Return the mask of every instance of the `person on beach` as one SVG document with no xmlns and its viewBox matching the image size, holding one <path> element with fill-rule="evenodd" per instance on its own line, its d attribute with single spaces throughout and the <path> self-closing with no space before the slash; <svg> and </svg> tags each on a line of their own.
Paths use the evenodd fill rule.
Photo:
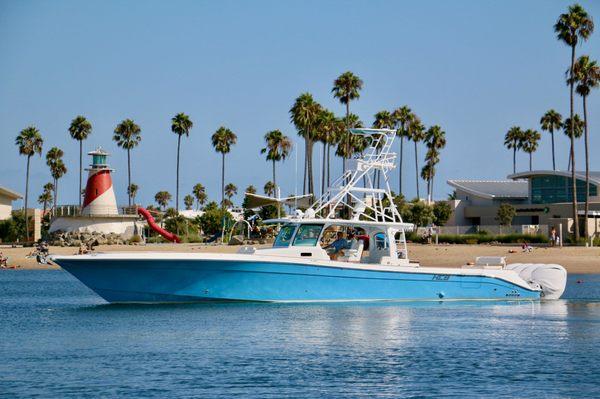
<svg viewBox="0 0 600 399">
<path fill-rule="evenodd" d="M 555 246 L 556 244 L 556 242 L 557 234 L 555 226 L 553 226 L 550 233 L 551 246 Z"/>
<path fill-rule="evenodd" d="M 4 256 L 2 252 L 0 250 L 0 268 L 7 268 L 8 266 L 8 258 Z"/>
</svg>

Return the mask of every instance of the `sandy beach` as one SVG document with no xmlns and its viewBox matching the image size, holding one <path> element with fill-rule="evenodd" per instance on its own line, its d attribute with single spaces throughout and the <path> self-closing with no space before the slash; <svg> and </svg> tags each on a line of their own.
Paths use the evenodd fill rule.
<svg viewBox="0 0 600 399">
<path fill-rule="evenodd" d="M 409 244 L 410 258 L 418 261 L 424 266 L 442 266 L 447 267 L 458 266 L 474 261 L 476 256 L 506 256 L 508 263 L 557 263 L 562 265 L 571 273 L 581 273 L 585 274 L 600 273 L 600 248 L 569 247 L 559 248 L 534 247 L 533 252 L 523 252 L 519 246 L 467 245 L 431 245 Z M 191 244 L 150 244 L 137 246 L 127 245 L 107 245 L 96 247 L 96 252 L 128 252 L 132 251 L 145 252 L 159 251 L 174 252 L 211 252 L 232 253 L 237 251 L 240 247 L 234 246 Z M 57 266 L 47 265 L 38 265 L 35 259 L 26 257 L 33 248 L 20 248 L 0 247 L 0 251 L 9 258 L 9 265 L 22 269 L 57 269 Z M 66 247 L 50 247 L 50 254 L 75 254 L 78 248 Z"/>
</svg>

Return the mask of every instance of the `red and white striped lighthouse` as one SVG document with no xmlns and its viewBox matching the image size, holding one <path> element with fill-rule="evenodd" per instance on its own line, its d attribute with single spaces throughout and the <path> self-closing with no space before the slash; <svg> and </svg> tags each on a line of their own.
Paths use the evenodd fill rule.
<svg viewBox="0 0 600 399">
<path fill-rule="evenodd" d="M 97 216 L 118 215 L 118 211 L 111 175 L 112 169 L 110 169 L 106 161 L 108 153 L 99 147 L 94 151 L 87 153 L 92 156 L 92 164 L 88 170 L 89 174 L 86 186 L 84 201 L 81 214 L 91 216 Z"/>
</svg>

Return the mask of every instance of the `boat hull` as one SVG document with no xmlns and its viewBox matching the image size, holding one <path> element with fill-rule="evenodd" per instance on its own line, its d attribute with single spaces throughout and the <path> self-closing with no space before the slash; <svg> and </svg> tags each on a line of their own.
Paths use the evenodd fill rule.
<svg viewBox="0 0 600 399">
<path fill-rule="evenodd" d="M 58 264 L 107 301 L 113 303 L 152 303 L 226 301 L 301 302 L 435 300 L 540 300 L 540 291 L 528 289 L 499 278 L 482 275 L 466 275 L 438 272 L 432 273 L 420 272 L 371 270 L 270 261 L 245 261 L 220 259 L 196 259 L 190 260 L 170 259 L 81 259 L 73 258 L 56 260 Z"/>
</svg>

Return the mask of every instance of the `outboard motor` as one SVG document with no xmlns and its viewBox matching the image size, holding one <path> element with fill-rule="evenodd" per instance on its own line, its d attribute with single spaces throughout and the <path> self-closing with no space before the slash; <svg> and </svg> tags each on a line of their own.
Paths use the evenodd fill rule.
<svg viewBox="0 0 600 399">
<path fill-rule="evenodd" d="M 504 269 L 515 271 L 519 276 L 530 284 L 534 285 L 538 284 L 542 291 L 542 295 L 543 299 L 559 299 L 565 290 L 567 278 L 567 273 L 564 267 L 557 264 L 524 264 L 516 263 L 506 265 Z"/>
</svg>

